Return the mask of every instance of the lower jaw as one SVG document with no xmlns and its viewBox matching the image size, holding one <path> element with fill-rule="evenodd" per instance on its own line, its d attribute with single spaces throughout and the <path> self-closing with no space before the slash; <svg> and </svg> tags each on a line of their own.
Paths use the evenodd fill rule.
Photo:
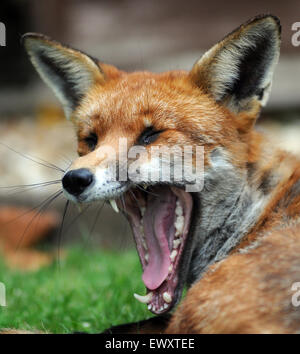
<svg viewBox="0 0 300 354">
<path fill-rule="evenodd" d="M 177 302 L 178 298 L 182 293 L 178 293 L 176 299 L 174 294 L 178 284 L 178 278 L 176 274 L 172 279 L 168 279 L 161 284 L 159 288 L 152 290 L 147 289 L 147 294 L 152 294 L 151 299 L 147 305 L 149 311 L 155 314 L 162 314 L 171 310 Z M 171 289 L 169 288 L 171 284 Z"/>
</svg>

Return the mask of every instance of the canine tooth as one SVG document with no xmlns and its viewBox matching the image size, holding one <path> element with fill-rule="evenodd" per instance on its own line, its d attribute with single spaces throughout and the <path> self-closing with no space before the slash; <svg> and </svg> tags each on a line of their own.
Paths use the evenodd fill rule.
<svg viewBox="0 0 300 354">
<path fill-rule="evenodd" d="M 139 295 L 135 293 L 134 292 L 134 297 L 139 301 L 142 303 L 148 304 L 151 301 L 153 294 L 154 293 L 150 292 L 148 294 L 144 296 Z"/>
<path fill-rule="evenodd" d="M 175 250 L 174 249 L 171 253 L 170 258 L 172 262 L 174 261 L 177 255 L 177 251 Z"/>
<path fill-rule="evenodd" d="M 168 269 L 168 274 L 171 274 L 173 270 L 173 265 L 171 264 Z"/>
<path fill-rule="evenodd" d="M 168 304 L 165 303 L 164 305 L 164 309 L 167 309 L 168 308 Z"/>
<path fill-rule="evenodd" d="M 110 199 L 109 201 L 113 210 L 117 213 L 119 212 L 119 210 L 115 200 L 114 199 Z"/>
<path fill-rule="evenodd" d="M 146 262 L 148 263 L 149 258 L 149 254 L 147 253 L 146 252 L 144 259 L 145 257 Z"/>
<path fill-rule="evenodd" d="M 152 309 L 152 305 L 150 303 L 148 306 L 148 310 L 151 310 Z"/>
<path fill-rule="evenodd" d="M 173 242 L 173 248 L 176 249 L 177 249 L 181 242 L 181 240 L 179 237 L 177 240 L 176 238 Z"/>
<path fill-rule="evenodd" d="M 171 295 L 167 292 L 164 292 L 163 294 L 163 298 L 166 303 L 171 303 L 172 299 Z"/>
</svg>

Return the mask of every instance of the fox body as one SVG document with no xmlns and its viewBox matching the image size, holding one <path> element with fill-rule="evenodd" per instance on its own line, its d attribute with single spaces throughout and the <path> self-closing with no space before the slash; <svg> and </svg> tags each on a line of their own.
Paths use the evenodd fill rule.
<svg viewBox="0 0 300 354">
<path fill-rule="evenodd" d="M 111 332 L 220 333 L 300 333 L 300 309 L 292 304 L 292 284 L 300 280 L 300 160 L 276 148 L 254 126 L 261 109 L 267 101 L 271 85 L 273 72 L 279 56 L 280 38 L 280 21 L 272 15 L 261 15 L 242 25 L 214 46 L 198 60 L 190 71 L 173 71 L 162 73 L 138 72 L 127 73 L 41 35 L 31 33 L 24 35 L 24 44 L 34 66 L 62 103 L 67 118 L 73 122 L 77 133 L 79 157 L 72 164 L 62 181 L 66 197 L 76 203 L 87 203 L 99 200 L 111 201 L 113 208 L 124 212 L 131 225 L 143 270 L 143 281 L 147 290 L 147 296 L 135 295 L 138 300 L 147 303 L 149 310 L 158 315 L 154 319 L 133 325 L 112 328 Z M 154 146 L 172 147 L 199 146 L 204 147 L 203 188 L 195 192 L 186 192 L 187 180 L 133 180 L 127 173 L 134 159 L 128 158 L 126 166 L 119 158 L 119 166 L 128 178 L 124 181 L 112 178 L 112 156 L 124 154 L 119 145 L 119 138 L 126 138 L 127 148 L 140 145 L 147 151 Z M 144 158 L 139 159 L 139 166 L 150 172 L 157 169 L 157 161 L 164 163 L 161 158 Z M 170 318 L 167 314 L 178 304 L 185 284 L 189 287 L 186 297 Z M 195 165 L 194 152 L 190 164 Z"/>
</svg>

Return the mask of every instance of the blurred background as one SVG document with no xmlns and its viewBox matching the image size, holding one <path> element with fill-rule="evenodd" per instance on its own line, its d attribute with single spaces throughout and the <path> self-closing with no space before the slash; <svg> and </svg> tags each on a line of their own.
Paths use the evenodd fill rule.
<svg viewBox="0 0 300 354">
<path fill-rule="evenodd" d="M 0 0 L 0 21 L 6 25 L 6 47 L 0 47 L 0 187 L 31 184 L 61 179 L 61 172 L 32 161 L 27 157 L 43 159 L 64 169 L 76 155 L 76 143 L 71 124 L 65 121 L 62 111 L 54 95 L 42 82 L 32 67 L 20 43 L 20 36 L 26 32 L 39 32 L 80 49 L 105 62 L 113 64 L 124 70 L 145 70 L 160 71 L 174 69 L 190 69 L 195 61 L 208 49 L 233 29 L 250 18 L 261 13 L 271 13 L 280 17 L 282 25 L 282 48 L 280 62 L 276 70 L 271 98 L 258 123 L 274 139 L 274 143 L 296 153 L 300 154 L 300 48 L 292 45 L 291 38 L 294 33 L 291 28 L 294 22 L 300 22 L 300 0 L 270 1 L 253 0 L 246 2 L 234 0 L 224 2 L 213 0 L 105 0 L 68 0 Z M 111 207 L 97 205 L 84 209 L 81 213 L 72 206 L 68 209 L 62 231 L 60 226 L 65 204 L 63 197 L 59 197 L 48 207 L 46 198 L 59 189 L 59 185 L 49 185 L 0 189 L 0 245 L 10 238 L 10 248 L 26 247 L 42 238 L 53 244 L 79 242 L 91 245 L 120 248 L 129 247 L 133 244 L 129 227 L 123 217 L 112 212 Z M 37 214 L 46 209 L 46 214 Z"/>
</svg>

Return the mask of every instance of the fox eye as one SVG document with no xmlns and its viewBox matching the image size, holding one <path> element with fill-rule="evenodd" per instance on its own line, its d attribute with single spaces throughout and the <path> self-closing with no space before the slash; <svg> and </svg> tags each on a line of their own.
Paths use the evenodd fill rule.
<svg viewBox="0 0 300 354">
<path fill-rule="evenodd" d="M 159 136 L 163 131 L 164 130 L 155 130 L 154 127 L 149 127 L 145 129 L 139 137 L 137 141 L 138 145 L 148 145 L 154 142 Z"/>
<path fill-rule="evenodd" d="M 85 138 L 84 137 L 84 142 L 86 143 L 89 148 L 89 149 L 93 151 L 95 148 L 98 142 L 98 136 L 94 133 L 90 133 L 90 135 Z"/>
</svg>

